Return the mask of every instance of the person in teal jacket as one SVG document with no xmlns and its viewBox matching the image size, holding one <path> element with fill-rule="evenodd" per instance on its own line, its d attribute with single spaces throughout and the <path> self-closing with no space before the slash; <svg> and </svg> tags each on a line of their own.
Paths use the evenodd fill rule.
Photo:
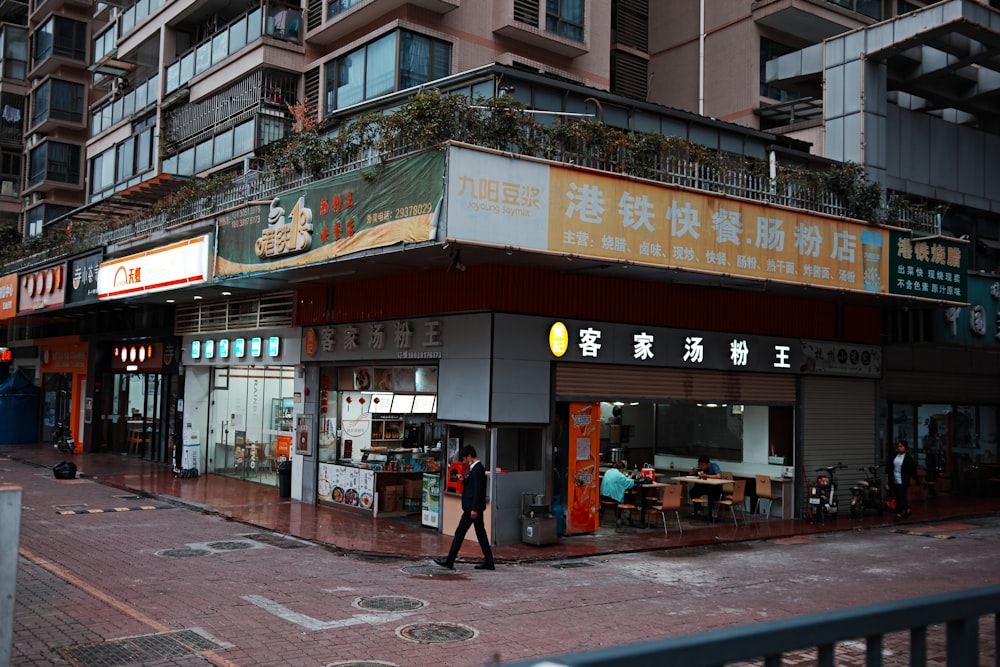
<svg viewBox="0 0 1000 667">
<path fill-rule="evenodd" d="M 614 463 L 612 468 L 605 472 L 601 481 L 600 488 L 600 495 L 605 498 L 612 500 L 619 504 L 623 504 L 625 491 L 633 487 L 636 481 L 623 474 L 625 466 L 619 461 Z"/>
</svg>

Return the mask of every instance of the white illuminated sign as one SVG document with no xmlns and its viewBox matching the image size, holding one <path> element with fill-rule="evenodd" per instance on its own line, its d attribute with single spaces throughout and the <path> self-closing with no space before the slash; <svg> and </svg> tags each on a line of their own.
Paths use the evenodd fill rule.
<svg viewBox="0 0 1000 667">
<path fill-rule="evenodd" d="M 233 356 L 237 358 L 244 358 L 246 351 L 245 338 L 238 338 L 233 340 Z"/>
<path fill-rule="evenodd" d="M 205 340 L 204 343 L 204 356 L 206 359 L 210 359 L 214 357 L 215 345 L 213 340 Z"/>
<path fill-rule="evenodd" d="M 280 352 L 280 338 L 276 336 L 273 336 L 268 339 L 267 350 L 268 356 L 273 357 L 279 356 Z"/>
<path fill-rule="evenodd" d="M 262 351 L 262 339 L 259 337 L 255 337 L 250 339 L 250 356 L 254 358 L 260 358 Z"/>
<path fill-rule="evenodd" d="M 197 359 L 201 358 L 201 341 L 191 341 L 191 359 Z"/>
<path fill-rule="evenodd" d="M 99 299 L 112 299 L 179 288 L 204 282 L 209 274 L 210 246 L 208 234 L 199 237 L 172 244 L 120 259 L 101 263 L 98 271 L 97 286 Z"/>
<path fill-rule="evenodd" d="M 218 354 L 219 358 L 228 358 L 230 351 L 229 339 L 220 339 L 218 342 Z"/>
</svg>

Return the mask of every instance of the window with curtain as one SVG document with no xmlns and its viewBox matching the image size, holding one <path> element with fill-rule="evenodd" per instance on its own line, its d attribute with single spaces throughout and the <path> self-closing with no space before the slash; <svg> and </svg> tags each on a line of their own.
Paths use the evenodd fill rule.
<svg viewBox="0 0 1000 667">
<path fill-rule="evenodd" d="M 383 36 L 373 42 L 334 60 L 326 65 L 326 113 L 369 99 L 445 77 L 450 73 L 450 44 L 405 30 L 401 30 Z"/>
<path fill-rule="evenodd" d="M 59 182 L 79 184 L 80 180 L 80 146 L 49 141 L 41 144 L 29 153 L 29 185 L 36 185 L 46 180 Z"/>
<path fill-rule="evenodd" d="M 584 42 L 584 0 L 546 0 L 546 31 L 574 41 Z"/>
<path fill-rule="evenodd" d="M 86 24 L 59 16 L 53 16 L 35 32 L 34 52 L 35 64 L 53 55 L 85 62 L 87 50 L 87 31 Z"/>
</svg>

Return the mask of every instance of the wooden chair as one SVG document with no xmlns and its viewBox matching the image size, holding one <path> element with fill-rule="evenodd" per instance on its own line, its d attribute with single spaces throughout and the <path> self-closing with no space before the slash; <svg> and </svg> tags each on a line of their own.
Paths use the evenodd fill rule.
<svg viewBox="0 0 1000 667">
<path fill-rule="evenodd" d="M 746 523 L 744 508 L 745 500 L 746 480 L 741 479 L 733 482 L 733 488 L 731 493 L 727 496 L 720 500 L 719 505 L 723 507 L 728 506 L 731 511 L 735 525 L 739 525 L 736 515 L 737 508 L 744 517 L 744 523 Z"/>
<path fill-rule="evenodd" d="M 677 521 L 679 533 L 683 533 L 683 529 L 679 513 L 682 505 L 683 484 L 671 484 L 663 488 L 662 497 L 658 506 L 650 508 L 650 511 L 655 511 L 660 513 L 664 528 L 665 536 L 668 532 L 666 516 L 668 512 L 673 512 Z"/>
<path fill-rule="evenodd" d="M 774 498 L 772 490 L 772 483 L 769 476 L 757 474 L 755 477 L 755 484 L 756 482 L 755 493 L 757 498 L 754 511 L 755 514 L 759 513 L 761 500 L 768 500 L 767 513 L 767 517 L 770 518 Z"/>
<path fill-rule="evenodd" d="M 145 441 L 143 433 L 140 429 L 129 429 L 127 439 L 128 452 L 130 455 L 144 453 L 145 445 Z"/>
</svg>

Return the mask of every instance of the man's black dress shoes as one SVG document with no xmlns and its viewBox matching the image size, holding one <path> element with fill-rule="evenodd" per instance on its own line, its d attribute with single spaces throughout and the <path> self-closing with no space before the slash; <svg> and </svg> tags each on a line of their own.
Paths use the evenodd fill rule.
<svg viewBox="0 0 1000 667">
<path fill-rule="evenodd" d="M 474 569 L 481 570 L 495 570 L 495 566 L 492 564 L 482 564 L 474 566 Z"/>
<path fill-rule="evenodd" d="M 454 569 L 454 565 L 445 558 L 434 558 L 433 560 L 435 564 L 444 568 L 449 569 Z"/>
</svg>

